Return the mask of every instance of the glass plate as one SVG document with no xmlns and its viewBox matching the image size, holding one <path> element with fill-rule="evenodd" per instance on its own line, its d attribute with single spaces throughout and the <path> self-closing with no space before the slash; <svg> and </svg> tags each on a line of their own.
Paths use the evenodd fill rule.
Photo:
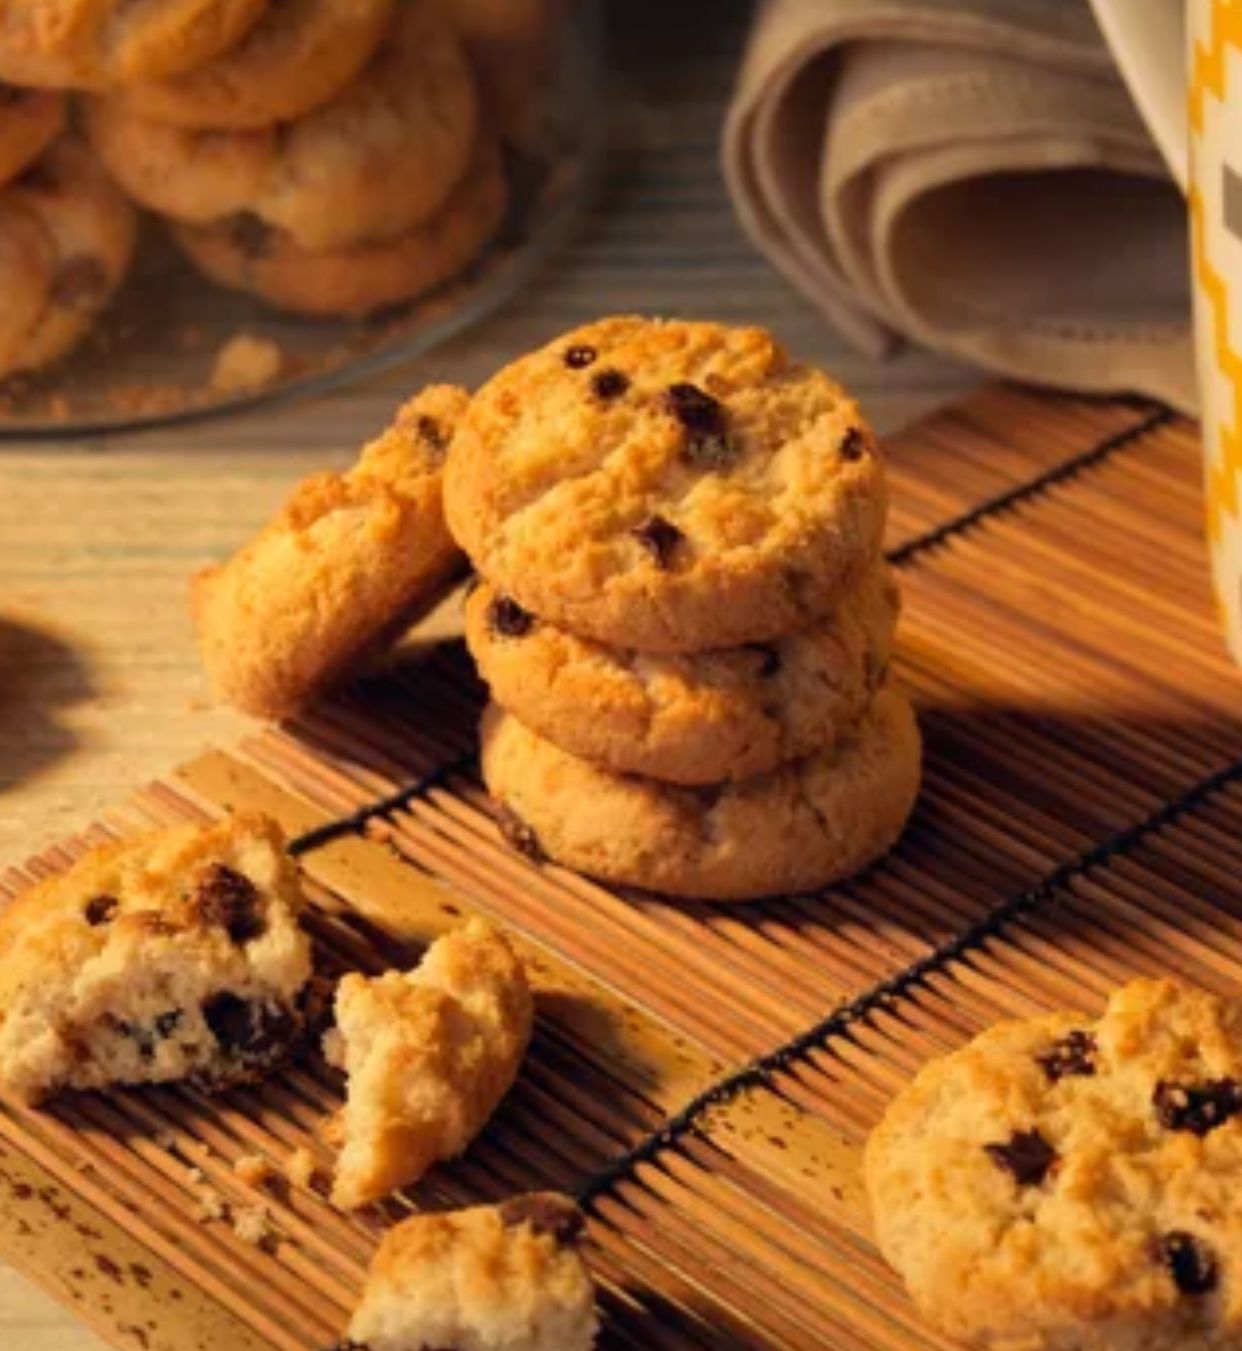
<svg viewBox="0 0 1242 1351">
<path fill-rule="evenodd" d="M 566 242 L 589 194 L 602 150 L 602 28 L 598 0 L 583 0 L 562 23 L 539 108 L 521 145 L 505 147 L 512 201 L 506 224 L 485 253 L 454 281 L 405 305 L 362 320 L 323 320 L 281 314 L 259 300 L 220 288 L 200 276 L 175 248 L 157 220 L 145 218 L 131 276 L 95 328 L 72 354 L 46 371 L 0 380 L 0 437 L 53 437 L 138 428 L 228 412 L 266 401 L 322 390 L 422 354 L 504 304 Z M 210 387 L 216 355 L 229 340 L 241 334 L 273 341 L 282 353 L 282 374 L 258 388 L 223 393 Z"/>
</svg>

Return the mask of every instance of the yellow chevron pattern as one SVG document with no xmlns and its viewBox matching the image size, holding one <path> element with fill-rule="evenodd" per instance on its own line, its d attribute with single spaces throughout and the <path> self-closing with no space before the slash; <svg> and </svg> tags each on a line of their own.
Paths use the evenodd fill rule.
<svg viewBox="0 0 1242 1351">
<path fill-rule="evenodd" d="M 1220 425 L 1220 459 L 1208 466 L 1206 480 L 1207 529 L 1213 546 L 1220 542 L 1227 518 L 1235 522 L 1239 519 L 1239 483 L 1242 478 L 1242 360 L 1231 341 L 1227 281 L 1209 258 L 1208 227 L 1203 199 L 1196 183 L 1191 185 L 1189 203 L 1196 282 L 1210 314 L 1215 362 L 1229 385 L 1229 423 Z M 1196 42 L 1189 98 L 1193 139 L 1202 134 L 1205 99 L 1210 94 L 1218 100 L 1225 100 L 1229 48 L 1242 54 L 1242 0 L 1213 0 L 1208 43 Z"/>
</svg>

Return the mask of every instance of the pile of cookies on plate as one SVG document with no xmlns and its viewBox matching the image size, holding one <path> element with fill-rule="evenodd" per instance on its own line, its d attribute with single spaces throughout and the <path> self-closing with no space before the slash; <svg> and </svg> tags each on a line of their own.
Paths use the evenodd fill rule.
<svg viewBox="0 0 1242 1351">
<path fill-rule="evenodd" d="M 132 250 L 134 219 L 127 198 L 162 217 L 185 254 L 208 278 L 289 311 L 315 315 L 363 315 L 417 297 L 462 271 L 493 239 L 507 210 L 508 188 L 497 129 L 518 127 L 547 61 L 555 0 L 171 0 L 83 5 L 79 0 L 16 0 L 0 9 L 0 178 L 0 287 L 23 302 L 7 306 L 0 335 L 0 373 L 45 365 L 80 335 L 123 278 Z M 76 131 L 66 131 L 67 107 L 63 91 L 77 91 Z"/>
<path fill-rule="evenodd" d="M 759 329 L 621 316 L 585 326 L 510 364 L 474 395 L 443 386 L 418 394 L 346 475 L 317 475 L 299 486 L 277 519 L 227 563 L 196 578 L 193 603 L 206 666 L 219 695 L 260 716 L 284 717 L 354 670 L 360 658 L 392 638 L 441 593 L 465 553 L 478 572 L 464 611 L 468 644 L 496 700 L 482 719 L 482 771 L 509 839 L 519 847 L 607 881 L 719 901 L 811 890 L 860 870 L 893 844 L 911 811 L 920 779 L 920 739 L 910 703 L 887 680 L 898 594 L 880 552 L 887 504 L 882 456 L 855 403 L 821 371 L 792 362 L 771 335 Z"/>
<path fill-rule="evenodd" d="M 338 1149 L 330 1201 L 352 1211 L 417 1181 L 434 1163 L 461 1154 L 483 1128 L 519 1074 L 532 1032 L 534 1006 L 525 966 L 507 937 L 478 917 L 439 937 L 412 970 L 344 974 L 329 993 L 313 966 L 300 877 L 274 821 L 241 812 L 213 824 L 180 826 L 98 846 L 67 871 L 35 885 L 0 915 L 0 1090 L 35 1108 L 65 1091 L 184 1082 L 208 1091 L 261 1081 L 297 1051 L 317 1051 L 346 1074 L 345 1103 L 325 1132 Z M 492 1347 L 509 1351 L 585 1351 L 595 1339 L 594 1286 L 575 1242 L 584 1221 L 571 1197 L 537 1192 L 457 1212 L 418 1215 L 391 1228 L 378 1248 L 345 1344 L 374 1351 L 410 1351 L 423 1346 Z"/>
</svg>

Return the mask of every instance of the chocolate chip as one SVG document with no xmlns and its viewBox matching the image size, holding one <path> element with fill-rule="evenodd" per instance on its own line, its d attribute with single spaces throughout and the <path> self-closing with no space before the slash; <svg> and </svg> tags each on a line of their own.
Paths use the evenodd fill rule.
<svg viewBox="0 0 1242 1351">
<path fill-rule="evenodd" d="M 1154 1247 L 1156 1256 L 1168 1269 L 1179 1291 L 1187 1295 L 1204 1295 L 1217 1286 L 1219 1274 L 1217 1261 L 1211 1249 L 1201 1240 L 1186 1231 L 1172 1231 L 1156 1239 Z"/>
<path fill-rule="evenodd" d="M 510 597 L 500 594 L 495 597 L 488 608 L 487 619 L 489 626 L 493 632 L 501 636 L 515 638 L 525 636 L 534 625 L 534 616 Z"/>
<path fill-rule="evenodd" d="M 1169 1130 L 1185 1130 L 1202 1137 L 1242 1111 L 1242 1085 L 1229 1077 L 1207 1081 L 1199 1085 L 1187 1086 L 1162 1081 L 1157 1084 L 1152 1099 L 1160 1124 Z"/>
<path fill-rule="evenodd" d="M 983 1148 L 997 1166 L 1010 1173 L 1019 1186 L 1035 1186 L 1041 1184 L 1057 1159 L 1057 1153 L 1036 1128 L 1028 1131 L 1016 1131 L 1008 1142 L 987 1144 Z"/>
<path fill-rule="evenodd" d="M 500 803 L 497 809 L 497 825 L 502 835 L 512 847 L 532 861 L 538 863 L 546 861 L 546 855 L 535 831 L 506 804 Z"/>
<path fill-rule="evenodd" d="M 439 422 L 431 416 L 423 414 L 418 417 L 415 424 L 416 433 L 420 441 L 427 447 L 433 462 L 439 462 L 443 457 L 449 443 L 449 438 Z"/>
<path fill-rule="evenodd" d="M 88 311 L 97 308 L 106 297 L 109 284 L 108 273 L 101 261 L 91 256 L 77 255 L 66 260 L 57 268 L 50 290 L 52 302 L 60 307 L 77 311 Z"/>
<path fill-rule="evenodd" d="M 248 1001 L 224 991 L 203 1004 L 203 1017 L 225 1055 L 247 1062 L 269 1062 L 283 1054 L 292 1039 L 296 1025 L 294 1018 L 286 1009 L 264 1003 Z"/>
<path fill-rule="evenodd" d="M 85 921 L 92 927 L 97 927 L 110 921 L 118 908 L 119 904 L 117 898 L 109 894 L 101 894 L 91 898 L 87 903 L 84 912 Z"/>
<path fill-rule="evenodd" d="M 536 1233 L 552 1235 L 558 1243 L 570 1243 L 580 1235 L 584 1226 L 584 1219 L 580 1210 L 569 1199 L 550 1194 L 543 1193 L 516 1196 L 499 1206 L 499 1217 L 506 1227 L 513 1227 L 527 1222 Z"/>
<path fill-rule="evenodd" d="M 610 400 L 621 396 L 630 388 L 630 382 L 628 377 L 618 370 L 610 368 L 599 372 L 592 377 L 591 388 L 594 394 L 601 399 Z"/>
<path fill-rule="evenodd" d="M 1094 1034 L 1080 1030 L 1073 1030 L 1054 1044 L 1047 1054 L 1036 1057 L 1037 1062 L 1043 1069 L 1049 1081 L 1056 1082 L 1065 1077 L 1084 1077 L 1096 1074 L 1095 1055 L 1098 1047 Z"/>
<path fill-rule="evenodd" d="M 855 427 L 851 427 L 845 433 L 839 448 L 839 452 L 842 459 L 849 462 L 859 461 L 867 451 L 867 441 L 861 430 Z"/>
<path fill-rule="evenodd" d="M 598 357 L 597 349 L 588 345 L 574 345 L 565 350 L 563 357 L 564 364 L 571 369 L 582 369 L 591 365 Z"/>
<path fill-rule="evenodd" d="M 275 232 L 271 226 L 255 213 L 248 211 L 240 211 L 229 217 L 226 226 L 231 243 L 238 251 L 251 258 L 262 258 L 271 252 Z"/>
<path fill-rule="evenodd" d="M 763 678 L 770 678 L 776 675 L 782 668 L 783 662 L 779 650 L 774 647 L 760 644 L 751 644 L 750 649 L 760 657 L 760 663 L 758 671 L 759 676 Z"/>
<path fill-rule="evenodd" d="M 664 517 L 658 514 L 651 517 L 648 521 L 632 530 L 631 534 L 651 555 L 657 567 L 662 570 L 668 570 L 678 545 L 685 539 L 684 533 Z"/>
<path fill-rule="evenodd" d="M 234 943 L 243 944 L 261 936 L 266 930 L 266 921 L 262 913 L 261 899 L 255 886 L 248 878 L 224 864 L 211 864 L 199 880 L 193 901 L 204 924 L 223 926 Z"/>
<path fill-rule="evenodd" d="M 697 467 L 718 470 L 729 468 L 738 456 L 739 448 L 729 435 L 726 409 L 719 400 L 689 382 L 671 385 L 665 393 L 668 409 L 684 427 L 686 435 L 682 450 L 682 458 Z"/>
<path fill-rule="evenodd" d="M 143 1059 L 153 1059 L 158 1042 L 170 1037 L 180 1022 L 182 1015 L 180 1010 L 169 1010 L 157 1016 L 150 1025 L 137 1024 L 124 1021 L 117 1022 L 118 1032 L 135 1042 Z"/>
</svg>

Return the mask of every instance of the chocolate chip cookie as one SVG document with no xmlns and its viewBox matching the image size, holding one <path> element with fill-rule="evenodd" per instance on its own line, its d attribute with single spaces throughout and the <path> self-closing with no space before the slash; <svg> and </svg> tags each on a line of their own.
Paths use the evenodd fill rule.
<svg viewBox="0 0 1242 1351">
<path fill-rule="evenodd" d="M 370 980 L 354 972 L 342 978 L 336 994 L 335 1032 L 329 1035 L 333 1056 L 348 1074 L 347 1101 L 339 1120 L 341 1147 L 332 1194 L 333 1203 L 355 1209 L 419 1179 L 433 1163 L 460 1155 L 483 1128 L 516 1077 L 532 1032 L 533 1004 L 524 968 L 501 932 L 477 918 L 433 943 L 416 969 L 408 973 L 391 971 Z"/>
<path fill-rule="evenodd" d="M 866 1177 L 880 1247 L 905 1280 L 919 1309 L 938 1330 L 970 1347 L 1040 1351 L 1202 1351 L 1242 1344 L 1242 1207 L 1233 1188 L 1242 1171 L 1242 1006 L 1166 981 L 1139 980 L 1114 993 L 1102 1018 L 1060 1013 L 997 1025 L 964 1048 L 926 1066 L 892 1104 L 866 1146 Z"/>
<path fill-rule="evenodd" d="M 257 815 L 238 815 L 213 825 L 177 827 L 92 849 L 67 872 L 33 886 L 0 915 L 0 1087 L 27 1102 L 38 1102 L 61 1090 L 192 1079 L 209 1088 L 255 1078 L 283 1059 L 302 1029 L 300 999 L 311 973 L 310 942 L 298 924 L 304 900 L 276 824 Z"/>
<path fill-rule="evenodd" d="M 585 1221 L 571 1198 L 553 1192 L 518 1195 L 498 1204 L 442 1213 L 413 1215 L 387 1232 L 373 1258 L 361 1300 L 339 1351 L 409 1351 L 415 1348 L 468 1348 L 472 1351 L 589 1351 L 597 1332 L 593 1282 L 577 1246 Z"/>
<path fill-rule="evenodd" d="M 452 531 L 485 577 L 524 608 L 572 632 L 615 646 L 671 653 L 767 641 L 826 616 L 878 557 L 885 512 L 885 475 L 875 440 L 850 397 L 818 370 L 792 363 L 774 339 L 761 329 L 629 317 L 608 319 L 568 334 L 505 368 L 479 392 L 457 438 L 446 474 L 446 509 Z"/>
<path fill-rule="evenodd" d="M 212 226 L 175 226 L 173 237 L 203 274 L 223 286 L 259 296 L 272 305 L 291 312 L 315 316 L 363 316 L 414 299 L 454 278 L 482 253 L 503 222 L 509 200 L 497 142 L 488 135 L 481 140 L 469 171 L 434 216 L 394 239 L 379 243 L 326 251 L 303 249 L 285 232 L 265 225 L 258 217 L 246 214 Z"/>
<path fill-rule="evenodd" d="M 359 662 L 435 603 L 460 564 L 460 555 L 444 524 L 441 499 L 442 464 L 469 396 L 454 386 L 431 386 L 407 401 L 388 430 L 364 448 L 356 465 L 344 474 L 318 473 L 299 484 L 276 518 L 224 565 L 203 570 L 192 583 L 192 607 L 205 667 L 216 695 L 257 716 L 276 718 L 292 713 L 353 671 Z"/>
<path fill-rule="evenodd" d="M 136 226 L 135 211 L 82 144 L 67 136 L 56 143 L 0 193 L 0 337 L 0 375 L 39 368 L 65 354 L 86 335 L 123 280 L 132 258 Z"/>
<path fill-rule="evenodd" d="M 269 0 L 6 0 L 0 7 L 0 78 L 23 85 L 89 89 L 174 74 L 208 61 L 241 40 L 263 12 Z"/>
<path fill-rule="evenodd" d="M 898 608 L 898 592 L 888 569 L 882 563 L 868 573 L 828 617 L 807 628 L 765 643 L 688 655 L 650 653 L 606 647 L 541 620 L 485 582 L 477 586 L 466 603 L 466 640 L 494 699 L 542 737 L 572 753 L 618 772 L 646 775 L 672 783 L 703 784 L 749 777 L 828 746 L 859 716 L 886 673 Z"/>
<path fill-rule="evenodd" d="M 178 221 L 205 226 L 243 213 L 284 231 L 304 250 L 335 250 L 396 238 L 434 216 L 466 173 L 477 138 L 476 84 L 458 39 L 434 0 L 402 0 L 380 45 L 361 73 L 337 97 L 299 118 L 250 131 L 192 130 L 137 115 L 125 99 L 107 97 L 90 100 L 87 125 L 94 147 L 113 176 L 137 202 Z"/>
<path fill-rule="evenodd" d="M 531 857 L 545 857 L 607 881 L 701 899 L 736 900 L 815 890 L 860 870 L 884 853 L 898 837 L 915 801 L 920 777 L 920 740 L 913 712 L 904 696 L 884 688 L 831 748 L 751 779 L 703 788 L 678 787 L 646 778 L 613 774 L 556 747 L 492 704 L 481 726 L 483 776 L 500 809 L 500 827 L 513 844 Z"/>
<path fill-rule="evenodd" d="M 374 52 L 389 25 L 395 0 L 272 0 L 264 14 L 238 45 L 192 70 L 163 80 L 134 84 L 116 94 L 123 107 L 142 117 L 187 128 L 227 130 L 258 128 L 299 117 L 333 98 L 360 73 Z"/>
</svg>

